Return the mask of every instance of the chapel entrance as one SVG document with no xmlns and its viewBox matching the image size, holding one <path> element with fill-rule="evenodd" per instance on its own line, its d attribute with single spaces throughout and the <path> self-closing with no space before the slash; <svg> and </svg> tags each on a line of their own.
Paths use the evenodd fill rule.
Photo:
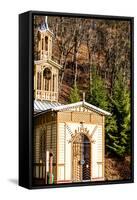
<svg viewBox="0 0 137 200">
<path fill-rule="evenodd" d="M 72 146 L 73 150 L 72 163 L 72 176 L 73 182 L 79 182 L 90 181 L 91 177 L 91 145 L 89 140 L 87 136 L 82 133 L 79 133 L 76 137 L 74 141 Z"/>
</svg>

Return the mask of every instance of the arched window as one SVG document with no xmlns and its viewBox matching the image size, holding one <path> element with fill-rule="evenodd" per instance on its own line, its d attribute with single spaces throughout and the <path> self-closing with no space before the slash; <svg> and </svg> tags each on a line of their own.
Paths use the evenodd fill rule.
<svg viewBox="0 0 137 200">
<path fill-rule="evenodd" d="M 41 39 L 41 34 L 39 30 L 37 34 L 38 41 L 42 40 Z"/>
<path fill-rule="evenodd" d="M 42 39 L 42 50 L 44 50 L 44 39 Z"/>
<path fill-rule="evenodd" d="M 44 89 L 45 91 L 49 91 L 50 89 L 50 80 L 48 80 L 44 78 Z"/>
<path fill-rule="evenodd" d="M 45 91 L 50 91 L 50 87 L 51 77 L 51 70 L 49 68 L 45 68 L 43 72 L 44 88 Z"/>
<path fill-rule="evenodd" d="M 37 89 L 40 90 L 41 90 L 41 72 L 37 72 Z"/>
<path fill-rule="evenodd" d="M 45 51 L 48 51 L 48 37 L 46 35 L 45 40 Z"/>
</svg>

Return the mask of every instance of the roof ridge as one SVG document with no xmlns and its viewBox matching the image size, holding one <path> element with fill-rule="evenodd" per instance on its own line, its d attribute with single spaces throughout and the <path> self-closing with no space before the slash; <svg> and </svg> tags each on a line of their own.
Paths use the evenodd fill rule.
<svg viewBox="0 0 137 200">
<path fill-rule="evenodd" d="M 112 114 L 104 110 L 93 105 L 88 103 L 89 102 L 83 101 L 79 101 L 81 102 L 77 102 L 65 105 L 58 106 L 54 108 L 53 109 L 57 111 L 58 110 L 62 110 L 66 108 L 69 108 L 82 105 L 84 106 L 84 105 L 91 109 L 96 111 L 97 112 L 101 113 L 105 115 L 110 115 Z"/>
<path fill-rule="evenodd" d="M 38 110 L 39 107 L 39 110 L 43 112 L 45 111 L 45 112 L 50 110 L 54 111 L 65 110 L 70 109 L 74 107 L 85 106 L 89 109 L 96 112 L 101 114 L 104 115 L 110 115 L 112 114 L 108 112 L 91 104 L 85 101 L 81 101 L 69 104 L 67 104 L 65 105 L 58 102 L 52 102 L 42 101 L 34 100 L 34 110 Z"/>
</svg>

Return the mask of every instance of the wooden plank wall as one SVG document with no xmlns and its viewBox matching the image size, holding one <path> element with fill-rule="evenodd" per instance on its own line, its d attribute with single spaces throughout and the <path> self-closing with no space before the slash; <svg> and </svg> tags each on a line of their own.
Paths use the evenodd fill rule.
<svg viewBox="0 0 137 200">
<path fill-rule="evenodd" d="M 40 132 L 41 128 L 44 128 L 46 133 L 46 149 L 49 153 L 52 149 L 53 155 L 53 168 L 55 180 L 59 181 L 63 180 L 64 181 L 71 181 L 73 177 L 72 166 L 72 145 L 70 141 L 72 136 L 79 127 L 80 129 L 80 122 L 84 120 L 84 126 L 89 130 L 89 134 L 91 134 L 97 125 L 97 127 L 93 136 L 93 143 L 91 143 L 91 172 L 93 180 L 97 180 L 104 176 L 104 139 L 104 120 L 103 116 L 93 112 L 88 112 L 68 111 L 63 112 L 58 112 L 58 124 L 56 120 L 57 118 L 56 112 L 53 116 L 51 113 L 48 113 L 42 117 L 38 117 L 35 121 L 34 142 L 34 162 L 39 163 L 41 162 L 39 157 L 40 153 Z M 58 131 L 58 138 L 57 135 L 57 129 Z M 38 174 L 40 172 L 37 172 L 37 176 Z M 57 154 L 58 151 L 58 156 Z M 57 162 L 57 167 L 56 165 Z M 58 173 L 58 178 L 57 176 Z"/>
<path fill-rule="evenodd" d="M 75 130 L 77 130 L 79 126 L 79 124 L 75 123 L 69 123 L 65 122 L 67 123 L 59 123 L 59 143 L 58 167 L 58 180 L 68 180 L 75 179 L 75 177 L 73 177 L 73 172 L 72 170 L 74 162 L 73 158 L 72 143 L 68 141 L 72 140 L 71 139 L 71 133 L 65 128 L 66 126 L 67 125 L 72 132 L 73 133 L 75 133 Z M 91 166 L 91 171 L 92 177 L 98 179 L 98 178 L 102 178 L 103 174 L 103 152 L 102 133 L 102 126 L 100 125 L 99 124 L 93 136 L 93 143 L 91 143 Z M 87 127 L 87 130 L 91 130 L 89 132 L 89 134 L 92 134 L 92 131 L 95 129 L 96 125 L 86 124 L 85 123 L 85 127 Z M 66 131 L 66 139 L 64 142 L 64 134 Z M 64 146 L 65 143 L 65 148 Z"/>
<path fill-rule="evenodd" d="M 41 155 L 41 136 L 43 129 L 45 133 L 45 157 L 46 159 L 46 153 L 47 151 L 47 156 L 52 150 L 53 156 L 53 167 L 54 177 L 56 180 L 56 153 L 57 143 L 56 139 L 57 127 L 56 119 L 56 115 L 55 112 L 53 117 L 51 112 L 35 119 L 34 130 L 34 143 L 33 147 L 34 157 L 34 162 L 36 165 L 34 170 L 35 172 L 35 177 L 38 178 L 39 176 L 39 168 L 37 165 L 37 164 L 41 164 L 45 165 L 45 160 L 44 157 L 42 160 Z M 47 163 L 48 161 L 48 160 L 46 161 Z M 43 176 L 45 176 L 44 173 Z M 48 166 L 47 169 L 48 171 Z M 44 167 L 43 170 L 44 172 Z"/>
</svg>

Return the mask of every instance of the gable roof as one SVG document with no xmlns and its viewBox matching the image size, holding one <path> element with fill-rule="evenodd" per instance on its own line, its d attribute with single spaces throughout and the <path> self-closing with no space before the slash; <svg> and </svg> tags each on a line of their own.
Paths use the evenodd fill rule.
<svg viewBox="0 0 137 200">
<path fill-rule="evenodd" d="M 61 65 L 54 61 L 50 59 L 48 59 L 47 62 L 52 65 L 59 69 L 63 68 L 62 67 Z"/>
<path fill-rule="evenodd" d="M 44 61 L 46 65 L 46 63 L 47 63 L 57 68 L 57 69 L 61 69 L 63 67 L 61 65 L 54 61 L 48 58 L 44 59 L 43 61 L 43 59 L 39 60 L 35 60 L 34 63 L 35 64 L 40 65 L 41 63 L 42 65 Z"/>
<path fill-rule="evenodd" d="M 81 102 L 78 102 L 66 105 L 61 105 L 57 107 L 54 108 L 54 110 L 59 111 L 63 110 L 67 110 L 75 107 L 83 106 L 89 109 L 90 110 L 91 110 L 103 115 L 110 115 L 112 114 L 108 112 L 95 106 L 84 101 L 79 101 Z"/>
<path fill-rule="evenodd" d="M 36 107 L 38 103 L 39 103 L 41 110 L 38 111 L 40 112 L 35 115 L 44 114 L 45 112 L 52 111 L 61 111 L 70 110 L 74 108 L 82 106 L 90 110 L 102 115 L 110 116 L 112 114 L 108 112 L 95 106 L 84 101 L 82 101 L 78 102 L 65 105 L 64 105 L 57 103 L 53 102 L 55 103 L 50 102 L 52 103 L 48 103 L 48 106 L 47 104 L 46 106 L 47 102 L 44 103 L 43 101 L 36 101 L 35 99 L 34 104 L 34 111 L 35 109 L 35 105 Z"/>
</svg>

